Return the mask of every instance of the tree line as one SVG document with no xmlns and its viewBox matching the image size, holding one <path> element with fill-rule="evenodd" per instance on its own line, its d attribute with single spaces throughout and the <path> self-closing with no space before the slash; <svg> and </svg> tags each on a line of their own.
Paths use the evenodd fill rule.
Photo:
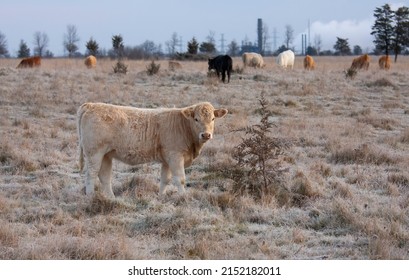
<svg viewBox="0 0 409 280">
<path fill-rule="evenodd" d="M 386 4 L 381 7 L 377 7 L 374 12 L 375 21 L 372 27 L 371 35 L 373 35 L 375 48 L 373 52 L 376 54 L 382 54 L 389 55 L 393 53 L 395 57 L 395 63 L 397 60 L 398 55 L 405 51 L 408 46 L 409 48 L 409 11 L 408 7 L 403 6 L 394 11 L 391 8 L 389 4 Z M 347 39 L 337 37 L 337 40 L 334 46 L 334 48 L 339 55 L 349 55 L 352 53 Z M 359 46 L 354 46 L 354 54 L 358 54 L 363 50 L 359 50 Z"/>
<path fill-rule="evenodd" d="M 375 22 L 373 23 L 371 35 L 375 36 L 373 42 L 375 46 L 373 53 L 378 54 L 395 54 L 395 63 L 398 56 L 401 52 L 408 53 L 409 41 L 409 10 L 406 6 L 401 7 L 394 11 L 388 3 L 381 7 L 377 7 L 374 11 Z M 204 42 L 199 43 L 195 37 L 187 42 L 187 51 L 182 53 L 182 40 L 175 31 L 169 40 L 165 42 L 165 46 L 167 55 L 173 58 L 180 59 L 205 59 L 209 55 L 213 55 L 217 53 L 215 33 L 211 31 Z M 329 50 L 325 51 L 321 51 L 321 39 L 319 35 L 314 40 L 314 46 L 307 46 L 305 53 L 311 55 L 359 55 L 363 53 L 362 47 L 356 45 L 351 49 L 347 38 L 336 37 L 336 41 L 333 47 L 334 51 Z M 147 40 L 141 44 L 133 47 L 125 46 L 121 49 L 122 56 L 131 59 L 144 59 L 157 58 L 165 56 L 165 52 L 161 44 L 157 45 L 152 41 Z M 63 42 L 64 50 L 68 57 L 79 57 L 83 55 L 78 52 L 80 39 L 75 25 L 68 25 Z M 44 57 L 52 57 L 55 55 L 48 49 L 49 39 L 46 33 L 40 32 L 35 32 L 32 41 L 34 48 L 32 54 Z M 244 52 L 257 52 L 261 49 L 257 44 L 253 44 L 247 38 L 240 44 L 234 40 L 228 44 L 226 53 L 232 56 L 236 56 L 240 55 Z M 114 58 L 118 55 L 117 50 L 114 45 L 111 49 L 107 50 L 99 48 L 99 44 L 91 37 L 85 44 L 86 50 L 85 55 L 104 56 Z M 294 38 L 294 31 L 290 25 L 285 25 L 284 43 L 273 52 L 267 54 L 275 55 L 285 50 L 290 49 Z M 0 30 L 0 57 L 6 57 L 10 56 L 7 49 L 7 41 L 5 36 Z M 31 51 L 26 42 L 21 39 L 17 57 L 27 57 L 31 55 Z M 265 24 L 263 27 L 263 48 L 264 50 L 268 37 L 268 28 Z M 122 44 L 123 39 L 121 35 Z"/>
<path fill-rule="evenodd" d="M 395 11 L 393 11 L 388 3 L 383 6 L 375 9 L 374 16 L 376 19 L 372 29 L 371 35 L 375 37 L 374 43 L 376 47 L 376 49 L 381 51 L 388 55 L 393 52 L 395 56 L 395 63 L 397 60 L 398 55 L 403 50 L 409 46 L 409 8 L 404 6 L 399 8 Z"/>
</svg>

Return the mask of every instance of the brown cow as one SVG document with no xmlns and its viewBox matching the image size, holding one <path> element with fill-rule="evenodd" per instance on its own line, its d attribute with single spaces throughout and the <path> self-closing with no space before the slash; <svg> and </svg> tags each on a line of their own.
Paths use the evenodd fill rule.
<svg viewBox="0 0 409 280">
<path fill-rule="evenodd" d="M 368 54 L 365 54 L 357 58 L 353 59 L 352 66 L 351 64 L 351 69 L 356 70 L 365 69 L 363 70 L 368 70 L 371 59 Z"/>
<path fill-rule="evenodd" d="M 314 70 L 315 68 L 315 62 L 313 58 L 311 56 L 307 55 L 306 55 L 304 59 L 304 69 L 307 70 Z"/>
<path fill-rule="evenodd" d="M 84 64 L 88 67 L 86 68 L 95 68 L 96 66 L 97 60 L 95 56 L 91 55 L 90 55 L 84 60 Z"/>
<path fill-rule="evenodd" d="M 378 62 L 380 69 L 389 70 L 391 66 L 391 63 L 389 55 L 385 55 L 380 57 Z"/>
<path fill-rule="evenodd" d="M 26 68 L 39 67 L 41 64 L 41 57 L 39 56 L 33 56 L 35 57 L 23 58 L 17 67 L 18 68 Z"/>
<path fill-rule="evenodd" d="M 185 178 L 184 168 L 190 166 L 192 162 L 199 154 L 204 144 L 213 137 L 214 125 L 215 118 L 221 118 L 227 114 L 227 109 L 215 109 L 209 102 L 203 102 L 189 107 L 168 109 L 145 109 L 113 105 L 101 103 L 85 103 L 78 109 L 78 124 L 80 155 L 80 170 L 84 165 L 84 156 L 87 167 L 86 178 L 86 194 L 93 194 L 95 182 L 98 176 L 103 194 L 109 197 L 114 197 L 111 185 L 112 159 L 116 159 L 131 165 L 153 162 L 162 162 L 160 189 L 160 194 L 164 194 L 166 187 L 173 177 L 173 182 L 180 192 L 184 192 Z"/>
</svg>

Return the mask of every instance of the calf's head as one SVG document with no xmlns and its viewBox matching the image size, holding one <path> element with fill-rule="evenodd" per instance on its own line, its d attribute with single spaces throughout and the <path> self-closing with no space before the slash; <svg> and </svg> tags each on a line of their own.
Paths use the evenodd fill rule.
<svg viewBox="0 0 409 280">
<path fill-rule="evenodd" d="M 208 71 L 210 71 L 216 68 L 215 65 L 215 61 L 214 59 L 210 59 L 209 57 L 208 62 Z"/>
<path fill-rule="evenodd" d="M 182 114 L 189 120 L 192 131 L 198 138 L 199 142 L 203 143 L 213 138 L 214 124 L 215 118 L 221 118 L 227 114 L 227 109 L 215 109 L 211 104 L 206 102 L 207 103 L 202 103 L 186 108 L 182 110 Z"/>
</svg>

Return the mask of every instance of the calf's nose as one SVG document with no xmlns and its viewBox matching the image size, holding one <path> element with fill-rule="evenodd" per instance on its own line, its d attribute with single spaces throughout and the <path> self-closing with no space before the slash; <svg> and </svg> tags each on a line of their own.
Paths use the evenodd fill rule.
<svg viewBox="0 0 409 280">
<path fill-rule="evenodd" d="M 207 140 L 211 139 L 211 135 L 212 137 L 211 133 L 205 132 L 201 134 L 202 138 L 203 139 Z"/>
</svg>

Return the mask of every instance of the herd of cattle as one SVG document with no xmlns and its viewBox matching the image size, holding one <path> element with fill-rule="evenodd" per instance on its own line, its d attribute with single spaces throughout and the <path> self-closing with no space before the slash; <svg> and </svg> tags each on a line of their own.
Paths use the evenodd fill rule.
<svg viewBox="0 0 409 280">
<path fill-rule="evenodd" d="M 222 81 L 225 82 L 226 71 L 228 78 L 228 83 L 230 80 L 230 74 L 232 70 L 232 60 L 230 56 L 226 55 L 221 55 L 208 60 L 209 71 L 214 70 L 219 78 L 222 73 Z M 242 56 L 243 66 L 246 67 L 262 68 L 266 65 L 263 58 L 260 54 L 251 52 L 245 52 Z M 279 54 L 276 59 L 276 63 L 283 68 L 289 68 L 293 69 L 295 58 L 294 51 L 288 50 Z M 365 54 L 353 59 L 350 69 L 355 70 L 368 70 L 371 59 L 368 54 Z M 303 61 L 304 70 L 314 70 L 316 66 L 315 62 L 312 56 L 306 55 Z M 389 55 L 385 55 L 380 57 L 378 62 L 380 69 L 389 70 L 391 63 Z"/>
<path fill-rule="evenodd" d="M 41 66 L 41 57 L 39 56 L 32 56 L 34 57 L 23 58 L 18 65 L 17 68 L 30 68 L 37 67 Z M 95 56 L 91 55 L 85 58 L 84 63 L 88 68 L 95 68 L 96 66 L 97 60 Z"/>
<path fill-rule="evenodd" d="M 242 58 L 244 67 L 248 66 L 258 68 L 264 68 L 265 64 L 261 55 L 257 53 L 243 53 Z M 290 49 L 279 54 L 276 59 L 276 63 L 280 66 L 286 68 L 290 67 L 292 69 L 294 66 L 295 55 Z M 368 54 L 364 54 L 354 59 L 353 60 L 350 68 L 357 70 L 362 70 L 360 69 L 368 70 L 371 59 Z M 389 70 L 391 65 L 390 57 L 387 55 L 385 55 L 380 57 L 378 62 L 380 69 Z M 313 70 L 316 68 L 314 59 L 310 55 L 306 55 L 303 61 L 303 65 L 305 70 Z"/>
<path fill-rule="evenodd" d="M 144 163 L 157 162 L 161 163 L 161 176 L 159 193 L 164 195 L 166 187 L 171 181 L 183 194 L 185 185 L 185 168 L 191 165 L 193 160 L 198 157 L 204 144 L 213 138 L 214 124 L 216 118 L 223 118 L 228 112 L 226 108 L 215 109 L 208 101 L 183 108 L 159 109 L 150 109 L 129 107 L 98 103 L 85 103 L 79 107 L 77 114 L 80 154 L 80 170 L 86 165 L 85 193 L 89 195 L 94 194 L 95 186 L 99 179 L 102 195 L 111 198 L 115 197 L 111 185 L 112 163 L 114 159 L 133 165 Z M 227 55 L 221 55 L 208 60 L 209 71 L 214 69 L 218 76 L 222 75 L 222 81 L 225 82 L 226 74 L 229 82 L 232 69 L 232 58 Z M 261 55 L 256 53 L 243 53 L 242 58 L 244 67 L 262 68 L 266 65 Z M 290 49 L 279 54 L 276 59 L 277 64 L 285 68 L 293 68 L 295 56 Z M 370 63 L 370 57 L 366 54 L 352 60 L 351 69 L 357 70 L 362 69 L 367 70 Z M 41 66 L 41 57 L 24 58 L 17 68 L 36 67 Z M 309 70 L 315 70 L 315 65 L 314 59 L 308 55 L 304 59 L 304 69 Z M 390 68 L 390 56 L 382 56 L 379 60 L 379 67 L 386 70 Z M 85 59 L 84 64 L 89 68 L 96 67 L 97 59 L 91 55 Z"/>
<path fill-rule="evenodd" d="M 221 55 L 208 60 L 209 70 L 215 70 L 218 77 L 222 74 L 222 80 L 224 83 L 227 72 L 228 82 L 230 81 L 230 76 L 232 69 L 232 58 L 227 55 Z M 242 54 L 243 67 L 264 68 L 266 65 L 263 58 L 260 54 L 252 52 L 246 52 Z M 293 69 L 295 58 L 294 51 L 288 50 L 279 54 L 276 58 L 276 63 L 283 68 L 289 68 Z M 371 59 L 368 54 L 365 54 L 353 59 L 350 69 L 359 70 L 363 69 L 368 70 Z M 37 56 L 22 59 L 17 68 L 29 68 L 41 66 L 41 57 Z M 390 56 L 384 55 L 379 58 L 378 63 L 380 69 L 389 70 L 391 66 Z M 314 70 L 316 66 L 315 62 L 312 56 L 306 55 L 303 61 L 304 70 Z M 85 57 L 84 63 L 87 68 L 95 68 L 97 63 L 96 57 L 92 55 Z M 169 68 L 172 64 L 172 69 L 179 68 L 181 64 L 173 65 L 178 62 L 169 61 Z"/>
</svg>

